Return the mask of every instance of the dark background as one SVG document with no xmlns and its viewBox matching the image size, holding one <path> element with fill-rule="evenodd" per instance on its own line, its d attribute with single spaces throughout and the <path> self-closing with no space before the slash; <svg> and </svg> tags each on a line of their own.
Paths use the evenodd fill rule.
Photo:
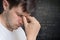
<svg viewBox="0 0 60 40">
<path fill-rule="evenodd" d="M 59 4 L 60 1 L 58 0 L 28 0 L 28 2 L 27 11 L 28 9 L 30 13 L 31 11 L 32 16 L 34 16 L 38 19 L 41 24 L 41 29 L 37 37 L 37 40 L 60 40 L 60 2 Z"/>
<path fill-rule="evenodd" d="M 39 21 L 41 25 L 41 29 L 37 37 L 37 40 L 59 40 L 60 38 L 60 2 L 59 4 L 60 1 L 58 0 L 28 0 L 27 3 L 28 3 L 27 10 L 29 10 L 29 12 L 30 12 L 32 16 L 37 17 L 35 18 L 39 20 L 37 21 Z M 1 10 L 1 6 L 0 8 Z"/>
</svg>

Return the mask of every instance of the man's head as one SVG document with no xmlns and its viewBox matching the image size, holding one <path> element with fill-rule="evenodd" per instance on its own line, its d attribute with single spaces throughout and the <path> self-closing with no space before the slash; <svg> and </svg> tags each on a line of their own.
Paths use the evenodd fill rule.
<svg viewBox="0 0 60 40">
<path fill-rule="evenodd" d="M 19 5 L 20 3 L 22 7 L 23 5 L 24 10 L 23 8 L 23 11 L 26 11 L 27 1 L 28 0 L 0 0 L 0 6 L 1 10 L 0 8 L 0 15 L 3 11 L 4 9 L 3 6 L 4 1 L 6 4 L 8 2 L 9 3 L 9 7 L 10 9 L 14 7 L 15 5 L 15 7 Z"/>
<path fill-rule="evenodd" d="M 11 29 L 16 29 L 23 24 L 23 21 L 22 16 L 27 16 L 28 14 L 26 12 L 26 0 L 3 0 L 2 3 L 3 8 L 4 10 L 3 11 L 0 15 L 2 15 L 3 20 L 4 22 L 2 23 L 6 25 L 5 26 L 10 30 Z"/>
</svg>

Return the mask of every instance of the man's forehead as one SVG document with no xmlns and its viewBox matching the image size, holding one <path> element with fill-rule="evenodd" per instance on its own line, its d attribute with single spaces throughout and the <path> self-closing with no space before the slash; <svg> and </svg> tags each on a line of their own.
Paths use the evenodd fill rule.
<svg viewBox="0 0 60 40">
<path fill-rule="evenodd" d="M 27 11 L 22 11 L 24 10 L 22 6 L 20 5 L 19 4 L 16 8 L 17 13 L 23 15 L 27 16 L 30 15 L 32 14 Z"/>
</svg>

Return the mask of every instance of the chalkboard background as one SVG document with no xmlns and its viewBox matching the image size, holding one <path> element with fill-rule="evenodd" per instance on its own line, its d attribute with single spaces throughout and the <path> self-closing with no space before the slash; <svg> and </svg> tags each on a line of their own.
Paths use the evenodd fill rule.
<svg viewBox="0 0 60 40">
<path fill-rule="evenodd" d="M 59 40 L 60 36 L 60 2 L 59 4 L 60 1 L 58 0 L 29 0 L 28 3 L 27 9 L 31 12 L 31 14 L 37 18 L 41 24 L 41 29 L 37 37 L 37 40 Z"/>
</svg>

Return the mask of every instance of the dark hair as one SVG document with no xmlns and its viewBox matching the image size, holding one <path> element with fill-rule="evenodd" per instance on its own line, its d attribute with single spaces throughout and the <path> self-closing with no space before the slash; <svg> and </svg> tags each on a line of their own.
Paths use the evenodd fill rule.
<svg viewBox="0 0 60 40">
<path fill-rule="evenodd" d="M 3 0 L 0 0 L 0 15 L 3 11 L 3 5 L 2 4 Z"/>
<path fill-rule="evenodd" d="M 11 9 L 12 7 L 17 6 L 21 3 L 22 8 L 23 6 L 23 11 L 26 11 L 27 1 L 28 0 L 7 0 L 10 6 L 9 8 Z M 3 11 L 3 8 L 2 3 L 3 5 L 3 0 L 0 0 L 0 15 Z"/>
</svg>

